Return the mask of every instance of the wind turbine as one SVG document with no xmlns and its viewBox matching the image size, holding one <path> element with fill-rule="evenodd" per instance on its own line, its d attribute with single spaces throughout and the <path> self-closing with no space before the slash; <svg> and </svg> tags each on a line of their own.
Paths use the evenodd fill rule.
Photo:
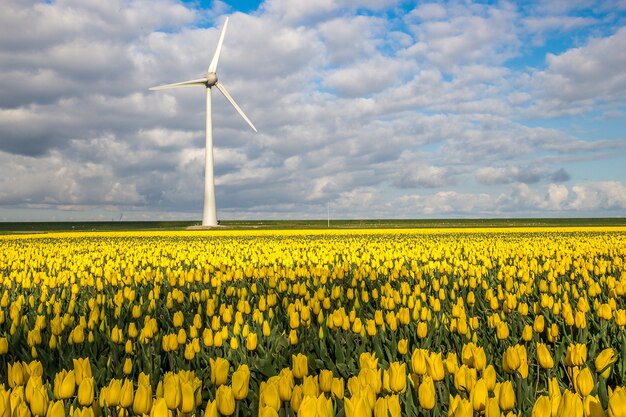
<svg viewBox="0 0 626 417">
<path fill-rule="evenodd" d="M 220 91 L 256 133 L 257 129 L 234 100 L 223 85 L 218 82 L 218 78 L 216 72 L 223 42 L 228 23 L 228 18 L 226 18 L 219 39 L 216 50 L 206 73 L 203 78 L 152 87 L 150 90 L 157 90 L 182 87 L 193 87 L 202 86 L 206 88 L 206 137 L 205 160 L 205 183 L 204 204 L 202 226 L 214 227 L 217 226 L 217 219 L 214 174 L 214 162 L 213 151 L 212 130 L 211 87 L 215 87 Z"/>
</svg>

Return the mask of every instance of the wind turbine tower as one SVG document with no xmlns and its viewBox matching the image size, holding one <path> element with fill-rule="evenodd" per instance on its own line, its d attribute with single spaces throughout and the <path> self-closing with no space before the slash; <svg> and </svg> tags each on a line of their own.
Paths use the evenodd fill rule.
<svg viewBox="0 0 626 417">
<path fill-rule="evenodd" d="M 206 88 L 206 136 L 205 159 L 205 180 L 204 203 L 202 226 L 211 227 L 217 227 L 217 216 L 215 192 L 214 171 L 213 143 L 212 134 L 212 109 L 211 104 L 212 98 L 212 87 L 216 87 L 220 91 L 256 133 L 257 129 L 221 83 L 219 83 L 216 71 L 226 30 L 228 25 L 228 18 L 226 18 L 221 32 L 216 50 L 206 73 L 203 78 L 152 87 L 150 90 L 157 90 L 182 87 L 195 87 L 200 86 Z"/>
</svg>

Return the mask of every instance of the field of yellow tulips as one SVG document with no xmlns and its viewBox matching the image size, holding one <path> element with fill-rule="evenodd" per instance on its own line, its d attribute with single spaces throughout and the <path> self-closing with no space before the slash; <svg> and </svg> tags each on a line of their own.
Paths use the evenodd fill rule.
<svg viewBox="0 0 626 417">
<path fill-rule="evenodd" d="M 416 416 L 626 416 L 626 228 L 298 231 L 108 232 L 0 236 L 0 417 L 201 416 L 361 417 Z"/>
</svg>

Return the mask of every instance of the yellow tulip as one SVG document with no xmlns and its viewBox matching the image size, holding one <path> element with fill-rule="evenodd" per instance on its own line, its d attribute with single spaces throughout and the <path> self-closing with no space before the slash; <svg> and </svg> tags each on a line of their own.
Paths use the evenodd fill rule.
<svg viewBox="0 0 626 417">
<path fill-rule="evenodd" d="M 551 417 L 552 415 L 551 402 L 549 396 L 540 396 L 535 402 L 532 409 L 532 414 L 531 412 L 532 417 Z"/>
<path fill-rule="evenodd" d="M 11 410 L 12 412 L 10 397 L 10 392 L 4 390 L 4 385 L 0 385 L 0 417 L 11 417 Z"/>
<path fill-rule="evenodd" d="M 25 384 L 25 379 L 23 367 L 21 362 L 16 362 L 12 364 L 10 362 L 8 365 L 8 383 L 10 388 L 13 388 L 17 386 L 21 386 Z"/>
<path fill-rule="evenodd" d="M 472 404 L 473 410 L 479 412 L 485 410 L 488 397 L 488 390 L 485 382 L 481 377 L 476 383 L 471 391 L 470 396 L 470 400 Z"/>
<path fill-rule="evenodd" d="M 537 343 L 537 357 L 539 365 L 544 369 L 552 369 L 554 365 L 554 361 L 547 346 L 543 343 Z"/>
<path fill-rule="evenodd" d="M 620 386 L 616 388 L 613 392 L 609 392 L 608 409 L 608 413 L 609 417 L 626 417 L 626 388 Z"/>
<path fill-rule="evenodd" d="M 308 357 L 300 353 L 296 355 L 292 355 L 292 367 L 293 377 L 301 379 L 308 375 Z"/>
<path fill-rule="evenodd" d="M 401 408 L 399 396 L 397 395 L 390 395 L 386 398 L 387 408 L 390 417 L 401 417 L 402 411 L 401 413 Z"/>
<path fill-rule="evenodd" d="M 422 339 L 426 338 L 426 337 L 428 333 L 428 327 L 426 322 L 422 321 L 420 321 L 417 326 L 417 332 L 418 338 Z"/>
<path fill-rule="evenodd" d="M 229 362 L 223 358 L 219 357 L 215 359 L 211 358 L 209 359 L 211 368 L 211 372 L 210 379 L 213 385 L 218 386 L 222 385 L 226 383 L 228 379 L 229 370 L 230 366 Z"/>
<path fill-rule="evenodd" d="M 426 359 L 429 353 L 424 349 L 416 348 L 413 352 L 411 359 L 411 365 L 413 372 L 418 375 L 423 375 L 427 373 L 427 364 Z"/>
<path fill-rule="evenodd" d="M 176 410 L 180 406 L 182 399 L 182 395 L 180 382 L 179 375 L 169 372 L 164 375 L 162 387 L 163 387 L 163 398 L 165 399 L 168 410 Z"/>
<path fill-rule="evenodd" d="M 280 401 L 289 401 L 292 395 L 293 389 L 295 384 L 294 383 L 293 374 L 289 368 L 285 368 L 279 375 L 278 386 L 278 390 Z"/>
<path fill-rule="evenodd" d="M 501 414 L 498 402 L 498 399 L 494 397 L 488 397 L 487 400 L 485 411 L 485 417 L 501 417 Z"/>
<path fill-rule="evenodd" d="M 319 374 L 318 383 L 319 381 L 319 388 L 322 392 L 326 393 L 331 391 L 333 379 L 333 372 L 329 370 L 321 370 Z"/>
<path fill-rule="evenodd" d="M 218 413 L 217 409 L 216 400 L 214 400 L 208 402 L 204 413 L 204 417 L 218 417 Z"/>
<path fill-rule="evenodd" d="M 246 338 L 246 347 L 248 351 L 252 351 L 256 350 L 258 342 L 258 338 L 256 333 L 248 333 L 247 337 Z"/>
<path fill-rule="evenodd" d="M 360 396 L 350 398 L 346 397 L 344 399 L 344 408 L 346 417 L 366 417 L 372 415 L 372 409 L 369 404 L 365 396 L 359 395 Z"/>
<path fill-rule="evenodd" d="M 32 416 L 31 411 L 26 403 L 27 402 L 20 402 L 15 408 L 12 414 L 12 417 L 30 417 Z"/>
<path fill-rule="evenodd" d="M 609 377 L 612 369 L 612 365 L 617 361 L 617 358 L 614 349 L 610 348 L 606 348 L 595 358 L 594 364 L 596 372 L 600 374 L 605 380 Z"/>
<path fill-rule="evenodd" d="M 128 380 L 129 379 L 124 379 L 120 392 L 119 402 L 119 406 L 123 408 L 128 408 L 133 405 L 134 393 L 134 389 L 132 381 Z"/>
<path fill-rule="evenodd" d="M 279 389 L 279 379 L 273 380 L 270 379 L 268 382 L 262 382 L 260 387 L 259 398 L 260 404 L 265 405 L 272 406 L 277 412 L 280 408 L 281 404 Z M 302 386 L 298 386 L 293 388 L 292 395 L 292 401 L 294 396 L 296 392 L 296 388 L 298 388 L 301 396 L 302 396 Z"/>
<path fill-rule="evenodd" d="M 434 381 L 441 381 L 445 378 L 445 373 L 443 361 L 441 352 L 437 353 L 431 352 L 426 358 L 428 373 Z"/>
<path fill-rule="evenodd" d="M 406 388 L 406 381 L 407 377 L 406 370 L 406 364 L 404 363 L 394 362 L 389 365 L 388 373 L 389 377 L 389 386 L 390 390 L 396 393 L 404 392 Z"/>
<path fill-rule="evenodd" d="M 30 404 L 30 410 L 34 416 L 41 417 L 45 417 L 49 402 L 47 390 L 44 386 L 41 385 L 34 387 Z"/>
<path fill-rule="evenodd" d="M 68 372 L 66 370 L 62 370 L 55 375 L 53 392 L 57 399 L 68 399 L 74 396 L 76 385 L 75 372 L 76 371 L 72 370 Z"/>
<path fill-rule="evenodd" d="M 298 412 L 302 402 L 303 398 L 302 387 L 298 385 L 293 388 L 292 397 L 291 395 L 290 405 L 292 409 L 296 413 Z M 280 406 L 280 401 L 278 404 L 278 408 L 275 408 L 271 406 L 269 408 L 276 410 L 281 407 Z"/>
<path fill-rule="evenodd" d="M 407 353 L 408 349 L 408 340 L 406 339 L 400 339 L 398 342 L 397 346 L 397 350 L 399 354 L 404 355 Z"/>
<path fill-rule="evenodd" d="M 245 364 L 243 364 L 232 374 L 232 386 L 233 394 L 236 400 L 242 400 L 248 397 L 250 376 L 251 376 L 249 367 Z"/>
<path fill-rule="evenodd" d="M 133 412 L 136 414 L 149 414 L 152 404 L 152 397 L 151 386 L 144 384 L 139 384 L 135 393 L 133 400 Z"/>
<path fill-rule="evenodd" d="M 231 387 L 226 385 L 220 385 L 216 392 L 216 403 L 217 409 L 221 415 L 225 416 L 229 416 L 233 414 L 235 410 L 235 399 Z"/>
<path fill-rule="evenodd" d="M 156 398 L 150 410 L 150 417 L 171 417 L 172 413 L 168 408 L 167 401 L 163 398 Z"/>
<path fill-rule="evenodd" d="M 89 358 L 76 358 L 78 359 L 73 359 L 74 369 L 76 381 L 77 386 L 79 386 L 84 378 L 88 378 L 92 377 L 92 372 L 90 363 Z"/>
<path fill-rule="evenodd" d="M 360 369 L 370 369 L 377 370 L 378 368 L 378 359 L 375 355 L 375 354 L 368 352 L 363 352 L 359 357 L 359 361 Z"/>
<path fill-rule="evenodd" d="M 512 374 L 513 373 L 520 368 L 521 364 L 521 360 L 519 356 L 519 353 L 515 346 L 511 346 L 506 349 L 503 355 L 502 364 L 503 370 L 508 373 Z"/>
<path fill-rule="evenodd" d="M 84 407 L 90 406 L 93 402 L 94 396 L 94 385 L 93 387 L 94 382 L 92 377 L 84 377 L 78 388 L 77 398 L 80 405 Z"/>
<path fill-rule="evenodd" d="M 434 406 L 436 402 L 436 396 L 434 383 L 432 379 L 429 375 L 425 375 L 422 380 L 419 386 L 418 391 L 419 406 L 427 410 L 431 410 Z"/>
<path fill-rule="evenodd" d="M 123 373 L 126 375 L 130 375 L 132 371 L 133 365 L 132 361 L 130 358 L 126 358 L 123 367 Z"/>
<path fill-rule="evenodd" d="M 593 376 L 589 368 L 586 367 L 577 374 L 574 381 L 575 388 L 577 393 L 583 398 L 589 395 L 593 389 L 595 384 L 593 378 Z"/>
<path fill-rule="evenodd" d="M 563 394 L 557 411 L 557 415 L 562 416 L 583 417 L 583 404 L 581 398 L 576 394 L 568 390 L 566 390 Z"/>
<path fill-rule="evenodd" d="M 331 392 L 334 397 L 338 399 L 343 399 L 344 397 L 345 386 L 345 382 L 343 378 L 333 378 L 333 379 L 331 387 Z"/>
<path fill-rule="evenodd" d="M 279 417 L 279 415 L 277 411 L 273 408 L 268 406 L 264 406 L 259 408 L 259 412 L 258 417 Z"/>
<path fill-rule="evenodd" d="M 504 381 L 500 386 L 498 394 L 498 402 L 501 410 L 504 411 L 512 410 L 515 405 L 515 394 L 512 382 L 510 381 Z"/>
<path fill-rule="evenodd" d="M 389 412 L 387 402 L 387 398 L 385 397 L 381 397 L 376 400 L 373 412 L 374 416 L 375 417 L 387 417 L 389 416 Z"/>
<path fill-rule="evenodd" d="M 483 372 L 483 378 L 485 381 L 487 389 L 491 392 L 494 390 L 496 383 L 497 374 L 495 368 L 491 364 L 487 366 Z"/>
<path fill-rule="evenodd" d="M 568 366 L 581 366 L 586 363 L 587 357 L 587 348 L 585 344 L 572 344 L 568 346 L 565 359 L 565 364 Z"/>
<path fill-rule="evenodd" d="M 108 386 L 108 390 L 107 395 L 106 402 L 108 406 L 115 407 L 119 405 L 121 393 L 122 385 L 122 381 L 118 379 L 111 379 Z"/>
<path fill-rule="evenodd" d="M 589 395 L 584 398 L 583 403 L 583 408 L 584 416 L 589 417 L 605 417 L 604 411 L 600 402 L 597 396 Z"/>
<path fill-rule="evenodd" d="M 6 355 L 8 352 L 8 339 L 5 337 L 0 337 L 0 355 Z"/>
<path fill-rule="evenodd" d="M 190 413 L 194 410 L 195 406 L 195 389 L 194 385 L 192 381 L 187 380 L 185 381 L 180 381 L 180 402 L 178 408 L 181 412 L 186 414 Z"/>
<path fill-rule="evenodd" d="M 48 409 L 46 415 L 46 417 L 66 417 L 64 404 L 63 400 L 59 400 L 53 402 L 49 404 Z"/>
</svg>

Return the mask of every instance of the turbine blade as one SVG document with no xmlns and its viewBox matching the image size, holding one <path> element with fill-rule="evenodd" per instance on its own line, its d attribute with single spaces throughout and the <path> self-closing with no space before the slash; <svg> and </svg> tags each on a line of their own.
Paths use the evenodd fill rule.
<svg viewBox="0 0 626 417">
<path fill-rule="evenodd" d="M 207 80 L 206 78 L 201 78 L 203 79 L 198 79 L 181 82 L 151 87 L 150 90 L 158 90 L 172 88 L 182 87 L 186 87 L 203 86 L 206 84 Z"/>
<path fill-rule="evenodd" d="M 224 38 L 229 19 L 228 16 L 225 20 L 219 39 L 218 44 L 208 70 L 209 73 L 214 72 L 212 73 L 216 72 L 219 59 Z"/>
<path fill-rule="evenodd" d="M 223 85 L 218 82 L 215 85 L 219 90 L 233 106 L 238 112 L 242 117 L 250 126 L 255 132 L 258 132 L 256 128 L 250 120 L 245 114 L 242 109 L 238 106 L 232 97 L 228 92 Z"/>
</svg>

